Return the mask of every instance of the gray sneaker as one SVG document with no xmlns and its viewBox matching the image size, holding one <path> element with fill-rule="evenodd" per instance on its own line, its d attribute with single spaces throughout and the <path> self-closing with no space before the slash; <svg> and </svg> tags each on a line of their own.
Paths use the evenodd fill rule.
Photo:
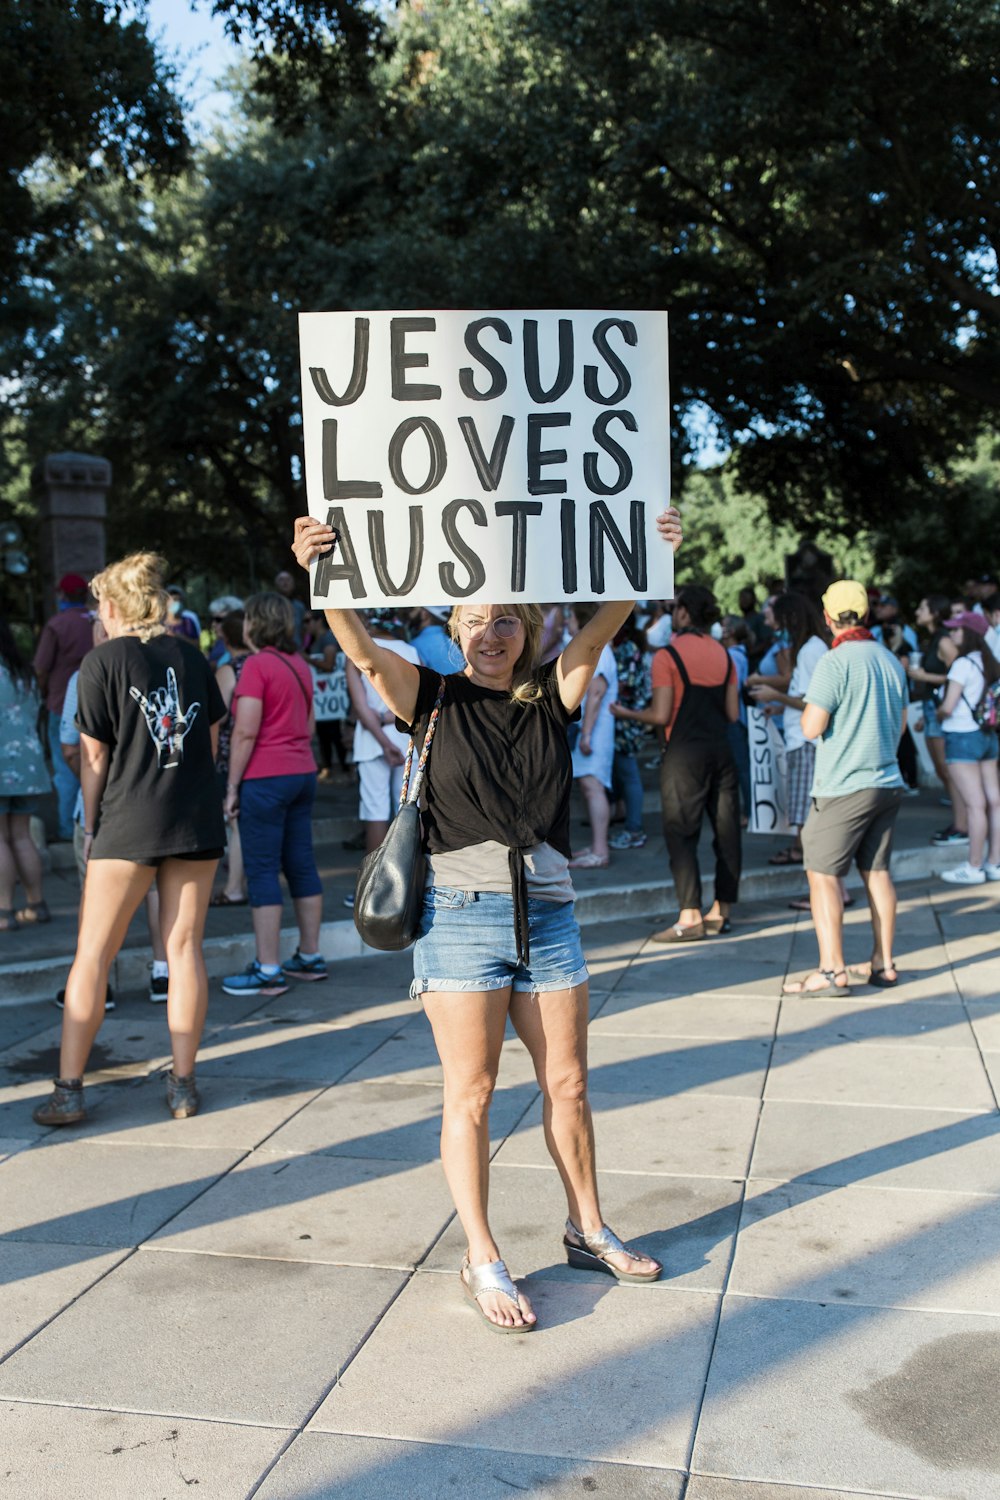
<svg viewBox="0 0 1000 1500">
<path fill-rule="evenodd" d="M 33 1110 L 33 1119 L 39 1124 L 49 1126 L 62 1126 L 80 1123 L 88 1117 L 84 1102 L 84 1095 L 82 1078 L 68 1080 L 54 1079 L 54 1088 L 50 1099 Z"/>
<path fill-rule="evenodd" d="M 175 1119 L 184 1119 L 197 1114 L 201 1102 L 195 1083 L 195 1076 L 193 1072 L 186 1077 L 178 1078 L 172 1071 L 167 1074 L 166 1083 L 166 1093 L 168 1108 Z"/>
</svg>

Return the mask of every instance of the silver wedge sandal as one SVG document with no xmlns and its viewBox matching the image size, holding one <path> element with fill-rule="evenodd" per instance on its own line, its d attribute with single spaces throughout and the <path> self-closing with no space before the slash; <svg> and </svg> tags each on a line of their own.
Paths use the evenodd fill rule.
<svg viewBox="0 0 1000 1500">
<path fill-rule="evenodd" d="M 460 1275 L 463 1291 L 483 1320 L 492 1331 L 502 1334 L 523 1334 L 534 1330 L 536 1323 L 526 1323 L 518 1325 L 501 1325 L 490 1319 L 479 1303 L 478 1298 L 486 1292 L 500 1293 L 508 1297 L 520 1312 L 520 1305 L 516 1286 L 509 1274 L 505 1263 L 501 1260 L 472 1267 L 466 1254 L 463 1259 Z"/>
<path fill-rule="evenodd" d="M 567 1219 L 563 1243 L 569 1265 L 579 1269 L 596 1270 L 610 1274 L 623 1283 L 647 1284 L 657 1281 L 663 1268 L 658 1265 L 656 1271 L 639 1273 L 620 1270 L 607 1259 L 611 1253 L 623 1253 L 635 1262 L 642 1258 L 621 1241 L 615 1233 L 604 1224 L 598 1232 L 586 1234 L 578 1230 L 571 1220 Z"/>
</svg>

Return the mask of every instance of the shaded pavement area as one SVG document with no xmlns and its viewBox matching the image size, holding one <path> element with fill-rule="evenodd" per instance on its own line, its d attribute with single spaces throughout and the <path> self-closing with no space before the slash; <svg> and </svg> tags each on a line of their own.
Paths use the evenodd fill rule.
<svg viewBox="0 0 1000 1500">
<path fill-rule="evenodd" d="M 163 1011 L 128 998 L 101 1028 L 88 1087 L 93 1118 L 61 1133 L 33 1126 L 30 1106 L 48 1090 L 59 1017 L 42 1003 L 5 1009 L 0 1092 L 0 1493 L 39 1499 L 190 1496 L 279 1500 L 597 1495 L 619 1500 L 850 1500 L 873 1494 L 940 1500 L 1000 1500 L 1000 1435 L 995 1418 L 1000 1362 L 1000 968 L 996 958 L 1000 890 L 913 882 L 901 887 L 898 990 L 884 993 L 859 983 L 837 999 L 780 998 L 781 981 L 815 962 L 812 927 L 780 901 L 747 903 L 731 936 L 667 951 L 649 942 L 649 920 L 590 925 L 584 935 L 592 972 L 591 1083 L 605 1214 L 612 1225 L 666 1264 L 659 1285 L 629 1288 L 562 1263 L 563 1198 L 542 1137 L 540 1100 L 523 1047 L 508 1040 L 493 1108 L 492 1219 L 513 1273 L 526 1279 L 541 1325 L 527 1337 L 494 1337 L 462 1299 L 456 1274 L 463 1246 L 436 1158 L 442 1084 L 426 1022 L 408 993 L 408 957 L 338 962 L 327 980 L 268 1002 L 214 999 L 199 1068 L 203 1113 L 175 1123 L 163 1106 L 166 1036 Z M 868 927 L 857 909 L 848 915 L 848 961 L 867 957 Z"/>
</svg>

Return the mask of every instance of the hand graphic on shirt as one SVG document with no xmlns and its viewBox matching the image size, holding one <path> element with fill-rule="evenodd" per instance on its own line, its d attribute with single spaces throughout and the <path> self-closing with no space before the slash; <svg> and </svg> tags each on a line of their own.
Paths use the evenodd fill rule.
<svg viewBox="0 0 1000 1500">
<path fill-rule="evenodd" d="M 196 718 L 201 704 L 193 703 L 185 712 L 181 709 L 175 670 L 168 667 L 166 688 L 156 688 L 148 699 L 137 687 L 130 686 L 129 691 L 142 710 L 152 739 L 157 748 L 158 764 L 161 769 L 175 767 L 183 761 L 183 742 Z"/>
</svg>

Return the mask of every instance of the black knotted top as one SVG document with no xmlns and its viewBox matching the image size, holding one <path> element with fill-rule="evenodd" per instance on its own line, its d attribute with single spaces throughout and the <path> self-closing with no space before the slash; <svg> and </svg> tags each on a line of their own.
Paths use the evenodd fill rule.
<svg viewBox="0 0 1000 1500">
<path fill-rule="evenodd" d="M 446 690 L 420 796 L 426 848 L 431 854 L 451 852 L 493 839 L 509 848 L 519 961 L 528 960 L 527 894 L 522 852 L 545 841 L 569 858 L 572 761 L 566 735 L 566 726 L 580 718 L 580 709 L 568 713 L 560 700 L 555 661 L 541 666 L 536 676 L 543 694 L 536 702 L 519 703 L 509 693 L 480 686 L 461 673 L 445 677 Z M 420 666 L 420 684 L 413 724 L 398 727 L 416 735 L 418 747 L 441 682 L 438 673 Z"/>
</svg>

